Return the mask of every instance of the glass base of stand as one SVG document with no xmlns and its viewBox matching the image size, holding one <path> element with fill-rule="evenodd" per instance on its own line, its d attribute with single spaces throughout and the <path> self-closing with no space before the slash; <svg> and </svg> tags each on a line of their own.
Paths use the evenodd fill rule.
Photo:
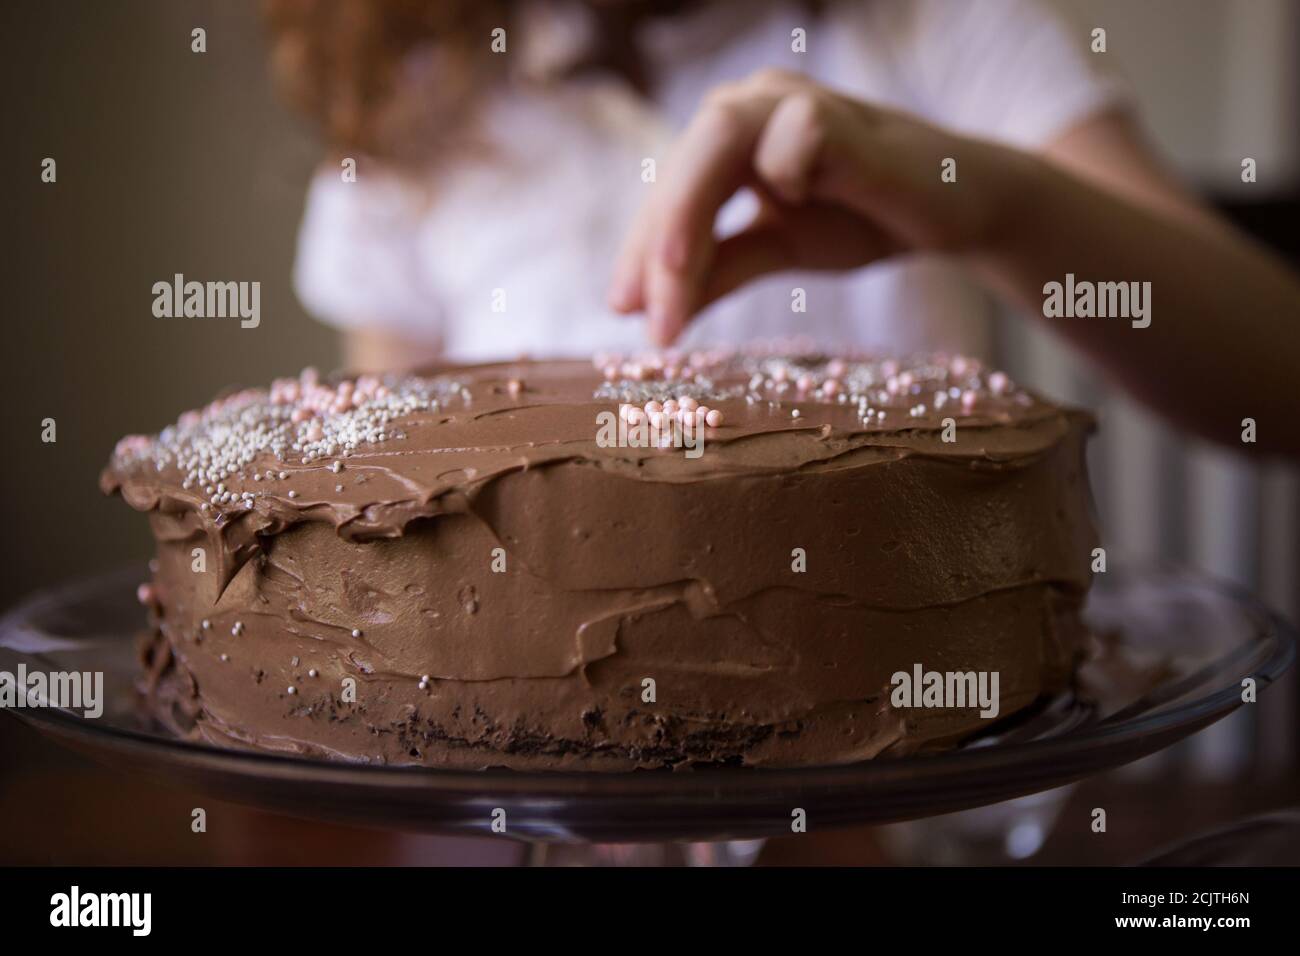
<svg viewBox="0 0 1300 956">
<path fill-rule="evenodd" d="M 534 866 L 652 867 L 669 866 L 712 867 L 744 867 L 754 863 L 766 841 L 762 839 L 702 842 L 529 844 L 525 865 Z"/>
<path fill-rule="evenodd" d="M 884 826 L 878 829 L 878 839 L 891 857 L 910 865 L 934 865 L 947 866 L 1007 864 L 1029 860 L 1042 848 L 1073 789 L 1070 785 L 971 810 Z"/>
</svg>

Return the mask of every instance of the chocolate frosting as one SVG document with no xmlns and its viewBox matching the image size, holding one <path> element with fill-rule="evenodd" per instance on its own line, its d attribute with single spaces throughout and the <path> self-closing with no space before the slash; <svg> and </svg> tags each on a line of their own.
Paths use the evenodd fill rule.
<svg viewBox="0 0 1300 956">
<path fill-rule="evenodd" d="M 150 517 L 159 548 L 154 582 L 144 593 L 157 629 L 150 651 L 153 699 L 193 734 L 210 742 L 370 761 L 456 767 L 615 769 L 720 763 L 793 764 L 840 762 L 952 745 L 989 726 L 973 709 L 899 710 L 889 704 L 890 675 L 910 669 L 999 671 L 1003 719 L 1068 685 L 1083 644 L 1077 609 L 1088 586 L 1093 535 L 1083 454 L 1090 417 L 1046 402 L 967 358 L 931 355 L 900 361 L 723 353 L 629 361 L 504 363 L 433 370 L 423 375 L 319 381 L 312 374 L 226 397 L 155 436 L 124 439 L 100 481 Z M 674 439 L 703 441 L 702 450 L 609 443 L 615 424 L 654 418 L 666 400 L 687 404 Z M 712 427 L 689 404 L 716 409 L 722 421 Z"/>
</svg>

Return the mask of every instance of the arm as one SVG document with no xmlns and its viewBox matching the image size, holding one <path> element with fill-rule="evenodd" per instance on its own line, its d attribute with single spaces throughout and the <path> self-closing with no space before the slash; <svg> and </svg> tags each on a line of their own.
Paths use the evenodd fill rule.
<svg viewBox="0 0 1300 956">
<path fill-rule="evenodd" d="M 351 371 L 379 373 L 396 370 L 411 369 L 434 364 L 441 358 L 441 347 L 435 342 L 415 341 L 390 332 L 380 327 L 360 325 L 343 332 L 342 345 L 344 367 Z"/>
<path fill-rule="evenodd" d="M 990 286 L 1015 300 L 1099 361 L 1108 374 L 1165 415 L 1203 436 L 1239 444 L 1242 417 L 1257 419 L 1261 447 L 1300 455 L 1300 425 L 1284 390 L 1288 373 L 1300 368 L 1300 280 L 1186 195 L 1157 166 L 1122 116 L 1107 115 L 1073 129 L 1039 156 L 951 134 L 905 115 L 881 110 L 825 90 L 796 75 L 767 72 L 712 94 L 683 136 L 669 167 L 669 176 L 644 209 L 623 248 L 610 300 L 620 310 L 646 309 L 657 339 L 671 342 L 691 315 L 718 296 L 758 275 L 788 268 L 846 269 L 910 250 L 942 251 L 962 258 Z M 1063 280 L 1068 271 L 1080 279 L 1151 282 L 1151 326 L 1137 330 L 1121 318 L 1043 318 L 1044 283 Z M 759 217 L 747 231 L 718 243 L 711 234 L 715 211 L 737 188 L 754 186 L 762 201 Z M 958 160 L 958 182 L 940 182 L 940 163 L 948 156 Z"/>
<path fill-rule="evenodd" d="M 990 285 L 1014 299 L 1087 354 L 1131 393 L 1192 433 L 1240 447 L 1241 420 L 1248 416 L 1258 421 L 1260 447 L 1300 456 L 1300 424 L 1290 378 L 1300 370 L 1300 281 L 1282 263 L 1181 192 L 1152 162 L 1125 118 L 1107 114 L 1070 132 L 1026 171 L 1021 200 L 986 246 L 971 253 L 971 262 Z M 1043 283 L 1062 280 L 1068 271 L 1080 278 L 1151 281 L 1152 324 L 1139 330 L 1118 319 L 1043 318 Z"/>
</svg>

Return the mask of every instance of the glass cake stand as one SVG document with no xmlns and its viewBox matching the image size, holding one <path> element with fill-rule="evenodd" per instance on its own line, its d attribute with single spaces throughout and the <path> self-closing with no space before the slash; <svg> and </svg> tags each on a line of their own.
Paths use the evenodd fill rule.
<svg viewBox="0 0 1300 956">
<path fill-rule="evenodd" d="M 1242 706 L 1242 681 L 1253 676 L 1261 691 L 1293 662 L 1296 636 L 1287 624 L 1247 594 L 1183 570 L 1150 568 L 1099 574 L 1086 611 L 1099 648 L 1082 673 L 1079 688 L 951 752 L 834 766 L 781 770 L 745 769 L 611 773 L 461 772 L 366 765 L 221 749 L 177 739 L 143 719 L 135 694 L 134 638 L 146 622 L 134 594 L 145 570 L 132 568 L 39 593 L 0 619 L 0 671 L 103 671 L 107 704 L 97 720 L 52 707 L 9 710 L 51 738 L 125 771 L 272 812 L 413 832 L 491 835 L 494 810 L 506 811 L 506 836 L 534 843 L 538 857 L 566 852 L 546 844 L 743 841 L 790 833 L 793 811 L 803 809 L 809 829 L 894 822 L 954 812 L 1045 791 L 1161 750 Z M 735 842 L 681 851 L 709 862 L 743 862 L 756 843 Z"/>
</svg>

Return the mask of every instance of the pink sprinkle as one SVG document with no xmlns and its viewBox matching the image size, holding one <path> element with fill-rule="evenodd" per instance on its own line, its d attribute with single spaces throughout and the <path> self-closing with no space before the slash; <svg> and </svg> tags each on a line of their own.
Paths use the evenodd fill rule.
<svg viewBox="0 0 1300 956">
<path fill-rule="evenodd" d="M 511 379 L 507 384 L 507 388 L 511 396 L 518 397 L 521 393 L 523 389 L 523 383 L 517 379 Z"/>
<path fill-rule="evenodd" d="M 809 391 L 814 386 L 814 380 L 810 375 L 804 374 L 799 377 L 796 383 L 798 389 L 803 392 Z"/>
<path fill-rule="evenodd" d="M 828 363 L 826 371 L 831 378 L 840 378 L 846 370 L 845 363 L 839 359 L 834 359 Z"/>
<path fill-rule="evenodd" d="M 603 377 L 608 381 L 614 381 L 618 376 L 618 368 L 614 365 L 610 364 L 605 366 L 603 370 Z"/>
<path fill-rule="evenodd" d="M 152 585 L 145 583 L 138 586 L 137 591 L 137 598 L 139 603 L 146 606 L 153 604 L 155 599 L 155 594 Z"/>
<path fill-rule="evenodd" d="M 670 399 L 663 404 L 662 409 L 666 414 L 673 415 L 677 413 L 679 407 L 677 401 Z"/>
<path fill-rule="evenodd" d="M 707 413 L 705 420 L 708 426 L 715 428 L 720 426 L 723 421 L 723 415 L 721 411 L 717 409 L 710 409 Z"/>
<path fill-rule="evenodd" d="M 116 446 L 116 454 L 123 455 L 133 452 L 142 452 L 147 451 L 150 446 L 150 439 L 144 435 L 129 435 L 120 440 Z"/>
<path fill-rule="evenodd" d="M 972 390 L 967 390 L 962 393 L 961 400 L 963 408 L 967 411 L 973 408 L 978 398 L 977 394 Z"/>
<path fill-rule="evenodd" d="M 991 374 L 988 381 L 990 390 L 996 395 L 1001 395 L 1007 388 L 1009 384 L 1009 379 L 1003 372 L 997 371 Z"/>
<path fill-rule="evenodd" d="M 839 388 L 839 383 L 834 379 L 829 379 L 823 383 L 822 390 L 824 394 L 829 396 L 836 394 Z"/>
<path fill-rule="evenodd" d="M 301 423 L 306 421 L 312 417 L 312 410 L 305 407 L 297 407 L 292 413 L 291 418 L 294 423 Z"/>
<path fill-rule="evenodd" d="M 324 436 L 323 430 L 318 422 L 314 422 L 308 429 L 306 435 L 306 439 L 310 442 L 319 442 Z"/>
<path fill-rule="evenodd" d="M 692 411 L 698 407 L 698 400 L 688 396 L 681 399 L 677 406 L 682 410 L 687 411 Z"/>
<path fill-rule="evenodd" d="M 664 410 L 664 407 L 659 401 L 651 400 L 644 405 L 645 410 L 648 414 L 652 414 L 660 412 Z"/>
</svg>

